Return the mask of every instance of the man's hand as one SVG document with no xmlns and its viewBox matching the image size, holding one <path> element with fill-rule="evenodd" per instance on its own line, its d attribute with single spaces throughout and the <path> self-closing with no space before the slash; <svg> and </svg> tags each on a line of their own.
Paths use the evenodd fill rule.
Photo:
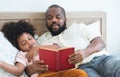
<svg viewBox="0 0 120 77">
<path fill-rule="evenodd" d="M 77 51 L 69 56 L 69 60 L 68 60 L 70 64 L 75 64 L 81 62 L 84 58 L 84 54 L 82 52 L 84 51 L 80 50 L 77 50 Z"/>
<path fill-rule="evenodd" d="M 105 46 L 105 45 L 101 37 L 97 37 L 95 38 L 91 41 L 90 42 L 90 43 L 87 47 L 87 48 L 81 50 L 77 50 L 75 53 L 71 54 L 68 61 L 72 64 L 75 64 L 80 62 L 85 58 L 93 54 L 102 50 Z"/>
<path fill-rule="evenodd" d="M 40 73 L 48 71 L 48 65 L 45 65 L 43 61 L 42 60 L 40 61 L 34 61 L 33 64 L 27 66 L 26 69 L 26 73 L 30 76 L 35 73 Z"/>
</svg>

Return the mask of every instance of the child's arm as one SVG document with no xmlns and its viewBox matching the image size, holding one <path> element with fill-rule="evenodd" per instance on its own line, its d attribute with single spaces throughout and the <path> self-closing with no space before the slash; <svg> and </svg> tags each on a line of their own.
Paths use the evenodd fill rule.
<svg viewBox="0 0 120 77">
<path fill-rule="evenodd" d="M 0 67 L 9 73 L 10 73 L 14 75 L 18 76 L 22 74 L 25 68 L 25 66 L 21 63 L 18 62 L 14 65 L 9 64 L 4 62 L 5 61 L 0 61 Z"/>
<path fill-rule="evenodd" d="M 38 46 L 31 48 L 31 49 L 28 53 L 27 51 L 26 58 L 27 58 L 29 62 L 33 59 L 34 56 L 38 54 L 38 51 L 40 46 Z"/>
<path fill-rule="evenodd" d="M 28 61 L 31 61 L 36 54 L 38 54 L 39 48 L 44 48 L 42 47 L 53 49 L 57 49 L 61 48 L 59 45 L 55 44 L 54 45 L 50 45 L 38 46 L 33 47 L 26 55 L 26 59 L 27 57 Z"/>
</svg>

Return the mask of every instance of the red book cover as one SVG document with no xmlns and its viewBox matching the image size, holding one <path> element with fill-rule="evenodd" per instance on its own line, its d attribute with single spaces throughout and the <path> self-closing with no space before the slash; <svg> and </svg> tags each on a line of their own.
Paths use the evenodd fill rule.
<svg viewBox="0 0 120 77">
<path fill-rule="evenodd" d="M 53 46 L 54 47 L 50 47 L 46 46 L 48 47 L 41 47 L 39 50 L 39 54 L 40 60 L 43 60 L 45 64 L 46 64 L 50 67 L 49 68 L 48 67 L 49 71 L 57 71 L 64 70 L 72 68 L 75 68 L 75 65 L 73 64 L 69 64 L 68 59 L 69 59 L 69 55 L 73 53 L 74 53 L 74 48 L 73 47 L 65 48 L 61 48 Z"/>
</svg>

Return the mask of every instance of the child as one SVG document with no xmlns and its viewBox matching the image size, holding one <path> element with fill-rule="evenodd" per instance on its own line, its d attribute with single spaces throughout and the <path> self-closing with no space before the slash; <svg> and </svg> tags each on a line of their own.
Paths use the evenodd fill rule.
<svg viewBox="0 0 120 77">
<path fill-rule="evenodd" d="M 39 55 L 35 52 L 38 50 L 39 46 L 38 47 L 36 40 L 32 37 L 35 35 L 34 30 L 35 30 L 32 25 L 24 21 L 20 21 L 16 22 L 13 22 L 7 23 L 3 25 L 2 31 L 7 39 L 18 49 L 21 51 L 17 54 L 15 61 L 15 65 L 14 66 L 6 63 L 3 61 L 0 62 L 0 67 L 4 69 L 6 71 L 10 73 L 15 75 L 19 75 L 22 74 L 25 69 L 26 66 L 30 64 L 34 61 L 39 59 L 38 56 Z M 85 71 L 78 69 L 72 69 L 56 72 L 48 72 L 48 66 L 43 63 L 43 61 L 41 61 L 41 65 L 42 71 L 41 69 L 40 74 L 34 74 L 30 76 L 33 77 L 47 77 L 45 76 L 50 77 L 88 77 Z M 29 54 L 26 53 L 30 52 L 34 50 L 34 51 L 36 51 L 31 54 L 30 55 L 30 56 L 35 54 L 34 59 L 33 59 L 29 62 L 27 58 L 26 59 L 26 54 L 29 55 Z"/>
</svg>

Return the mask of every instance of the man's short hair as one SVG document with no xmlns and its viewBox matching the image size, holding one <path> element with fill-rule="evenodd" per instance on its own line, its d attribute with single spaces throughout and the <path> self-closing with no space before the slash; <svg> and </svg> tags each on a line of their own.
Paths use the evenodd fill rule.
<svg viewBox="0 0 120 77">
<path fill-rule="evenodd" d="M 49 6 L 46 12 L 47 14 L 48 9 L 53 8 L 60 8 L 61 9 L 63 14 L 64 14 L 64 17 L 66 17 L 66 13 L 63 7 L 62 7 L 58 5 L 54 4 L 54 5 Z"/>
</svg>

